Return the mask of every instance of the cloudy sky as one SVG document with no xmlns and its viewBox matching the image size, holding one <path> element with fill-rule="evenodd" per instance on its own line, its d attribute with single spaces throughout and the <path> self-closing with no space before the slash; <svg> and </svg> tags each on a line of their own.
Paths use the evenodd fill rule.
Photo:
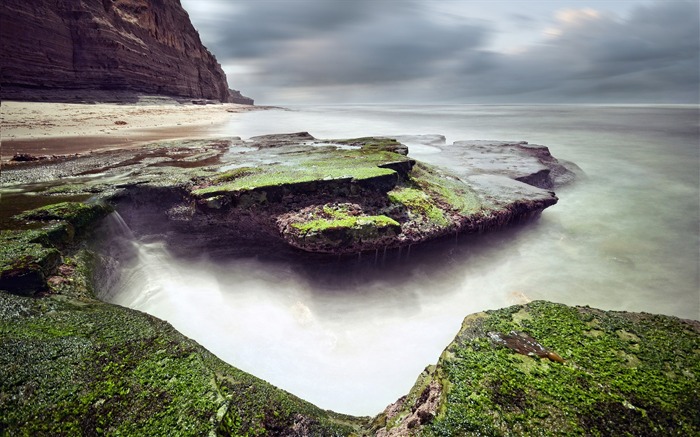
<svg viewBox="0 0 700 437">
<path fill-rule="evenodd" d="M 229 84 L 262 104 L 395 102 L 400 103 L 646 103 L 698 103 L 700 15 L 698 0 L 552 0 L 548 1 L 498 0 L 180 0 L 208 48 L 216 55 L 228 76 Z"/>
</svg>

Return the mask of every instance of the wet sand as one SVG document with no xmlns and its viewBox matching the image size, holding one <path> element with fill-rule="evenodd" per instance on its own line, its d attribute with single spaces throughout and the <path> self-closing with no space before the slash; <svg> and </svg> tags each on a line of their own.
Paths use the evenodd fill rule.
<svg viewBox="0 0 700 437">
<path fill-rule="evenodd" d="M 39 156 L 66 155 L 113 148 L 133 147 L 152 141 L 206 136 L 207 132 L 224 123 L 238 113 L 267 108 L 246 105 L 230 104 L 207 105 L 175 104 L 147 105 L 97 104 L 76 104 L 4 101 L 0 106 L 1 136 L 0 158 L 5 161 L 19 152 Z"/>
</svg>

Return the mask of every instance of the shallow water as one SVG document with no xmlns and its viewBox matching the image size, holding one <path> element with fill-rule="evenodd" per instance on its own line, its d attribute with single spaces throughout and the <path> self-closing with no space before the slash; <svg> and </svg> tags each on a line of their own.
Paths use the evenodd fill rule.
<svg viewBox="0 0 700 437">
<path fill-rule="evenodd" d="M 349 106 L 297 108 L 291 111 L 261 111 L 237 115 L 217 133 L 245 138 L 259 134 L 306 131 L 319 138 L 340 138 L 373 135 L 443 134 L 451 142 L 472 139 L 524 140 L 548 146 L 556 157 L 577 162 L 589 177 L 557 192 L 561 202 L 545 211 L 539 221 L 492 234 L 446 241 L 407 251 L 367 254 L 361 259 L 313 269 L 300 269 L 300 263 L 271 262 L 258 259 L 213 260 L 204 253 L 198 261 L 184 261 L 169 254 L 161 242 L 134 242 L 138 259 L 124 273 L 123 280 L 106 291 L 106 299 L 148 312 L 166 320 L 228 362 L 320 406 L 344 413 L 374 415 L 408 391 L 424 366 L 434 363 L 458 330 L 463 317 L 474 312 L 537 299 L 616 310 L 643 311 L 700 319 L 699 242 L 700 193 L 698 109 L 694 107 L 656 106 Z M 439 164 L 440 156 L 430 147 L 410 143 L 412 157 Z"/>
</svg>

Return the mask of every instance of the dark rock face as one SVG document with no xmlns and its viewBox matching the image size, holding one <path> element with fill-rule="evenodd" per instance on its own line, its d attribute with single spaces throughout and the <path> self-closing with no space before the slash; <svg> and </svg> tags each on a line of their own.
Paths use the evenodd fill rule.
<svg viewBox="0 0 700 437">
<path fill-rule="evenodd" d="M 203 45 L 186 12 L 177 0 L 109 0 L 97 1 L 75 0 L 4 0 L 0 5 L 0 66 L 2 70 L 2 98 L 27 100 L 50 99 L 55 90 L 57 99 L 65 100 L 90 98 L 91 92 L 137 93 L 207 99 L 229 102 L 252 104 L 252 100 L 228 88 L 225 74 L 216 59 Z"/>
</svg>

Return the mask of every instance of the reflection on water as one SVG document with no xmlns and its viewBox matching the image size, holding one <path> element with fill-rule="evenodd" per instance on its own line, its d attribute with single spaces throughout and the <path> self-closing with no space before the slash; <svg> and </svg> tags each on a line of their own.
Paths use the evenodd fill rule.
<svg viewBox="0 0 700 437">
<path fill-rule="evenodd" d="M 537 299 L 609 309 L 652 312 L 700 319 L 698 264 L 699 249 L 698 114 L 697 108 L 651 107 L 611 108 L 589 107 L 487 107 L 488 117 L 477 107 L 353 107 L 241 114 L 229 128 L 228 135 L 250 136 L 264 133 L 307 130 L 318 137 L 336 138 L 376 134 L 444 133 L 450 141 L 462 139 L 513 139 L 548 145 L 555 156 L 576 162 L 587 172 L 588 178 L 558 192 L 560 203 L 545 211 L 539 221 L 492 234 L 448 240 L 408 250 L 365 254 L 359 259 L 336 261 L 321 265 L 305 263 L 303 257 L 289 262 L 254 259 L 179 259 L 168 253 L 161 242 L 132 242 L 133 259 L 118 282 L 106 290 L 106 299 L 145 311 L 167 320 L 223 359 L 324 408 L 347 413 L 373 415 L 408 391 L 423 367 L 434 362 L 457 331 L 465 314 Z M 416 150 L 416 157 L 430 162 L 435 151 L 429 147 Z"/>
</svg>

